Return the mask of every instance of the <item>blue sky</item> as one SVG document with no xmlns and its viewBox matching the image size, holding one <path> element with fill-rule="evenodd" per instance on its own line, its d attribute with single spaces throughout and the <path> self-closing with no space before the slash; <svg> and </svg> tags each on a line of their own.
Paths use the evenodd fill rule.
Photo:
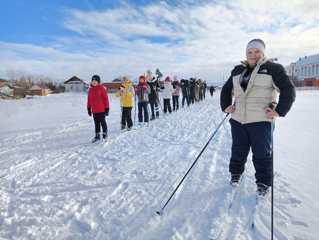
<svg viewBox="0 0 319 240">
<path fill-rule="evenodd" d="M 28 1 L 6 0 L 0 3 L 1 10 L 0 49 L 2 56 L 0 60 L 0 77 L 11 78 L 21 75 L 40 75 L 62 80 L 74 75 L 87 79 L 95 73 L 100 74 L 105 79 L 112 79 L 121 75 L 129 75 L 133 78 L 149 69 L 153 71 L 158 67 L 167 75 L 175 75 L 179 77 L 188 77 L 197 76 L 212 81 L 223 81 L 233 66 L 245 57 L 245 45 L 252 38 L 262 38 L 266 43 L 266 54 L 270 57 L 277 57 L 282 64 L 286 65 L 302 56 L 318 53 L 319 47 L 319 17 L 315 9 L 319 9 L 319 1 L 311 0 L 304 2 L 300 0 L 283 1 L 269 0 L 252 1 L 244 0 L 211 1 L 207 0 L 159 1 L 148 1 L 142 0 L 130 1 L 90 0 L 32 0 Z"/>
<path fill-rule="evenodd" d="M 133 6 L 141 6 L 158 1 L 141 0 L 127 1 L 101 0 L 30 0 L 28 1 L 18 0 L 5 1 L 1 2 L 1 9 L 5 9 L 0 16 L 0 21 L 4 23 L 0 29 L 0 40 L 3 41 L 19 43 L 28 43 L 45 45 L 49 42 L 53 42 L 60 36 L 68 37 L 77 35 L 74 32 L 67 29 L 63 26 L 63 20 L 68 19 L 68 10 L 75 9 L 86 11 L 98 11 L 115 8 L 124 4 L 130 4 Z M 166 41 L 166 38 L 161 37 L 151 39 L 156 42 Z M 166 1 L 173 6 L 177 4 L 176 1 Z"/>
<path fill-rule="evenodd" d="M 1 9 L 5 9 L 0 16 L 0 21 L 3 23 L 0 29 L 0 40 L 3 41 L 22 43 L 47 44 L 48 41 L 54 41 L 56 37 L 63 36 L 71 36 L 75 34 L 71 31 L 67 30 L 63 25 L 63 20 L 67 18 L 67 9 L 96 10 L 103 8 L 107 8 L 114 7 L 116 1 L 99 1 L 77 0 L 50 0 L 46 1 L 38 0 L 31 0 L 27 1 L 19 0 L 10 1 L 6 0 L 1 2 Z"/>
</svg>

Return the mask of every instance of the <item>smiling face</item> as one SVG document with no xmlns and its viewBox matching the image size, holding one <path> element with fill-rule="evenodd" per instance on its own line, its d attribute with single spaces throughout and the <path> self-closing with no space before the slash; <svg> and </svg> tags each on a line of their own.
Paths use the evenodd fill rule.
<svg viewBox="0 0 319 240">
<path fill-rule="evenodd" d="M 257 63 L 264 55 L 262 51 L 256 48 L 251 48 L 249 49 L 248 49 L 246 54 L 247 60 L 248 63 L 251 67 L 256 65 Z"/>
</svg>

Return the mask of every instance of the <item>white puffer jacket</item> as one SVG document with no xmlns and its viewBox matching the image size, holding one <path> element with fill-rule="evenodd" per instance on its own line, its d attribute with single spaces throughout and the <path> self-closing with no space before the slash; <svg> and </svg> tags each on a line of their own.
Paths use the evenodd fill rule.
<svg viewBox="0 0 319 240">
<path fill-rule="evenodd" d="M 164 84 L 164 88 L 162 92 L 162 95 L 163 99 L 170 99 L 172 98 L 172 94 L 174 90 L 172 85 L 171 82 L 167 81 L 165 81 Z"/>
<path fill-rule="evenodd" d="M 247 123 L 265 121 L 271 122 L 272 120 L 266 117 L 265 110 L 271 102 L 276 102 L 277 96 L 277 87 L 275 86 L 271 75 L 262 73 L 258 73 L 261 66 L 267 62 L 266 58 L 259 61 L 253 71 L 246 90 L 244 92 L 240 85 L 241 78 L 245 72 L 239 75 L 233 77 L 234 96 L 235 98 L 236 109 L 234 113 L 232 113 L 232 118 L 243 124 Z"/>
</svg>

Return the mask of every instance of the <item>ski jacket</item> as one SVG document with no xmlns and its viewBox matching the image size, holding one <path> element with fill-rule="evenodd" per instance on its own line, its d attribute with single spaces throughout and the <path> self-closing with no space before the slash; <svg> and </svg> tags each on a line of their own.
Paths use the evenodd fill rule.
<svg viewBox="0 0 319 240">
<path fill-rule="evenodd" d="M 150 90 L 149 97 L 149 101 L 152 102 L 156 102 L 158 97 L 158 95 L 159 85 L 158 80 L 154 79 L 152 80 L 147 81 L 147 83 L 149 86 Z"/>
<path fill-rule="evenodd" d="M 280 91 L 279 100 L 278 104 L 275 109 L 279 116 L 285 116 L 290 109 L 295 99 L 295 95 L 296 95 L 294 86 L 287 75 L 282 65 L 274 63 L 265 58 L 258 60 L 257 64 L 253 70 L 246 89 L 244 90 L 241 85 L 243 75 L 247 72 L 247 64 L 238 65 L 232 70 L 231 75 L 227 82 L 224 85 L 221 92 L 220 99 L 221 109 L 224 111 L 228 106 L 232 104 L 232 96 L 234 94 L 236 111 L 232 115 L 233 119 L 243 124 L 248 123 L 265 121 L 270 122 L 273 120 L 267 118 L 265 110 L 271 103 L 276 102 L 277 96 L 277 92 Z"/>
<path fill-rule="evenodd" d="M 173 84 L 173 91 L 172 95 L 175 96 L 179 96 L 180 94 L 180 87 L 181 89 L 179 82 L 177 81 L 175 81 L 171 84 Z"/>
<path fill-rule="evenodd" d="M 195 80 L 191 80 L 189 86 L 190 96 L 193 96 L 194 98 L 195 94 Z"/>
<path fill-rule="evenodd" d="M 196 81 L 194 90 L 195 92 L 195 99 L 198 100 L 199 100 L 200 88 L 200 84 L 201 83 L 197 82 Z"/>
<path fill-rule="evenodd" d="M 87 103 L 87 108 L 90 108 L 93 113 L 98 113 L 105 112 L 106 109 L 109 109 L 109 101 L 107 91 L 105 87 L 102 85 L 100 84 L 96 86 L 91 86 L 89 89 Z"/>
<path fill-rule="evenodd" d="M 121 86 L 120 90 L 116 93 L 116 96 L 120 97 L 121 106 L 124 107 L 133 107 L 133 103 L 134 89 L 133 85 L 131 81 L 125 81 Z"/>
<path fill-rule="evenodd" d="M 173 87 L 170 81 L 164 81 L 164 88 L 162 92 L 162 95 L 163 99 L 170 99 L 172 98 L 173 88 Z"/>
<path fill-rule="evenodd" d="M 140 83 L 136 86 L 136 90 L 135 91 L 138 98 L 138 101 L 141 102 L 148 102 L 149 100 L 148 94 L 150 93 L 150 89 L 146 82 L 144 83 Z"/>
<path fill-rule="evenodd" d="M 183 80 L 185 79 L 181 80 L 181 87 L 183 96 L 187 96 L 189 91 L 189 81 L 187 80 Z"/>
</svg>

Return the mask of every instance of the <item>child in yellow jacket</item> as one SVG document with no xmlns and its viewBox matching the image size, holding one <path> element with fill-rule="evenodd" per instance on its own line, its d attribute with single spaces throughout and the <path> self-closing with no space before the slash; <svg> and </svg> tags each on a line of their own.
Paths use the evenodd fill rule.
<svg viewBox="0 0 319 240">
<path fill-rule="evenodd" d="M 121 129 L 124 130 L 127 125 L 127 130 L 131 130 L 131 129 L 133 125 L 131 114 L 133 106 L 134 88 L 132 83 L 128 77 L 124 77 L 120 88 L 116 95 L 116 96 L 120 97 L 120 99 L 122 110 L 121 125 Z"/>
</svg>

